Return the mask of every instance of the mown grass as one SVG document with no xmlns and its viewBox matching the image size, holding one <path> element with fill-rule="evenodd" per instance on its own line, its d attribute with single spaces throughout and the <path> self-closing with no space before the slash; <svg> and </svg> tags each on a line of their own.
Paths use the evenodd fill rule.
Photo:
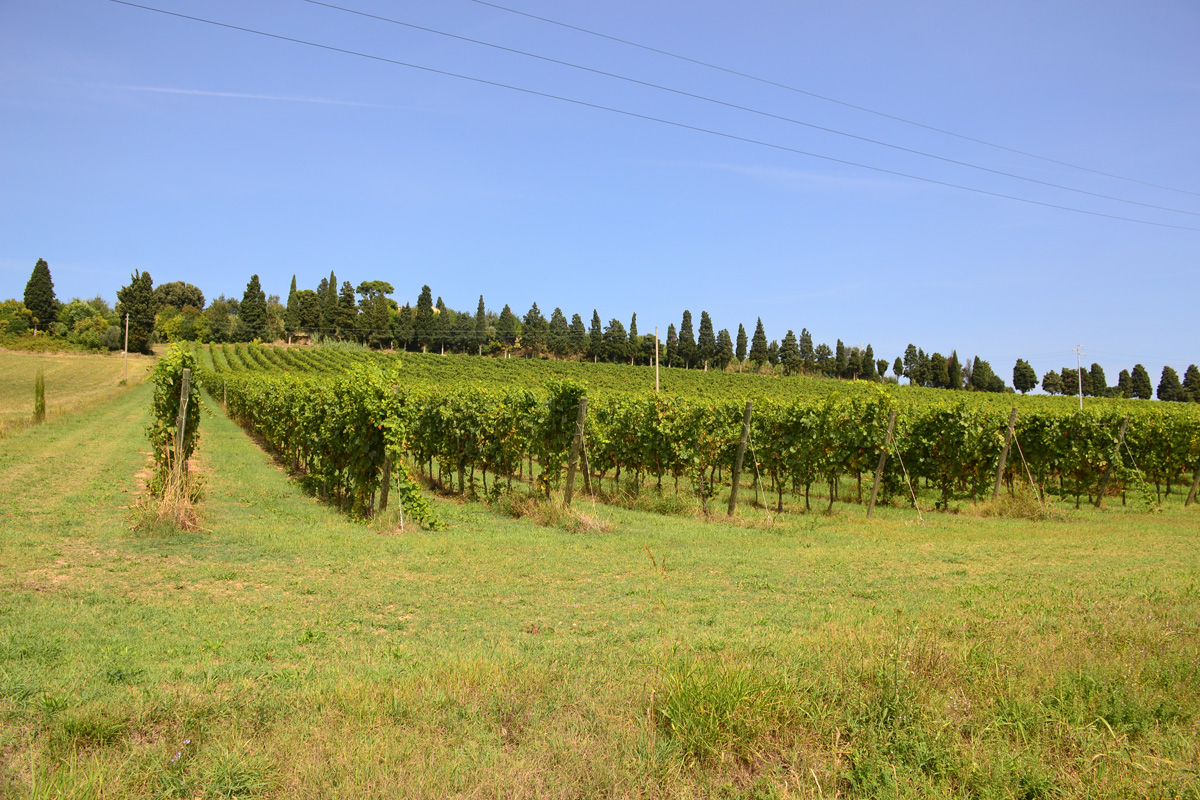
<svg viewBox="0 0 1200 800">
<path fill-rule="evenodd" d="M 38 369 L 44 370 L 46 385 L 47 416 L 52 417 L 78 410 L 92 403 L 103 401 L 122 391 L 123 362 L 120 354 L 110 355 L 74 353 L 22 352 L 0 349 L 0 437 L 4 437 L 9 431 L 32 423 L 34 404 L 34 385 Z M 154 358 L 132 353 L 129 357 L 128 385 L 133 385 L 144 379 Z"/>
<path fill-rule="evenodd" d="M 226 419 L 205 415 L 198 464 L 208 480 L 199 533 L 131 532 L 127 511 L 149 454 L 143 435 L 150 387 L 142 386 L 87 411 L 7 438 L 0 461 L 0 792 L 19 797 L 331 797 L 1199 797 L 1200 793 L 1200 513 L 1176 508 L 1157 514 L 1065 510 L 1046 521 L 929 514 L 923 527 L 910 510 L 889 507 L 867 522 L 861 507 L 836 505 L 831 515 L 780 515 L 732 524 L 580 502 L 604 527 L 581 534 L 511 518 L 475 503 L 437 502 L 448 530 L 397 534 L 350 521 L 302 493 Z"/>
</svg>

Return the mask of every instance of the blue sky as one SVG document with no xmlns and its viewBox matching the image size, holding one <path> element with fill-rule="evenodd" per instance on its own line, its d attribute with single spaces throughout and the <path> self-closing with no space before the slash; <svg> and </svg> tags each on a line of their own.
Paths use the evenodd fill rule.
<svg viewBox="0 0 1200 800">
<path fill-rule="evenodd" d="M 927 350 L 984 356 L 1007 381 L 1016 357 L 1028 358 L 1039 373 L 1073 363 L 1076 343 L 1109 374 L 1143 362 L 1156 382 L 1163 363 L 1182 369 L 1200 359 L 1195 308 L 1200 288 L 1200 231 L 1132 223 L 989 196 L 788 152 L 789 148 L 1054 205 L 1200 230 L 1200 6 L 1193 2 L 947 3 L 579 2 L 504 0 L 501 4 L 983 140 L 1188 193 L 1123 181 L 992 148 L 464 0 L 342 0 L 346 7 L 570 62 L 785 117 L 1042 181 L 1177 211 L 1104 199 L 925 158 L 784 121 L 295 0 L 143 0 L 158 8 L 533 90 L 726 134 L 719 136 L 401 66 L 193 22 L 101 0 L 2 0 L 0 24 L 0 297 L 20 297 L 37 257 L 48 259 L 59 298 L 114 294 L 135 269 L 239 298 L 253 272 L 269 292 L 285 295 L 293 272 L 310 289 L 333 269 L 341 280 L 387 279 L 403 304 L 426 283 L 452 307 L 473 310 L 481 292 L 492 309 L 530 307 L 638 321 L 642 333 L 708 309 L 718 329 L 762 319 L 772 339 L 807 326 L 817 342 L 867 344 L 891 360 L 911 341 Z"/>
</svg>

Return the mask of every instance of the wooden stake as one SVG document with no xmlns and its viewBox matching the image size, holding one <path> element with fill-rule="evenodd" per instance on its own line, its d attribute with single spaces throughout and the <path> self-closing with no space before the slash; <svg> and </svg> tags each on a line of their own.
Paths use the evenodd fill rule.
<svg viewBox="0 0 1200 800">
<path fill-rule="evenodd" d="M 1105 470 L 1096 500 L 1095 505 L 1098 509 L 1102 507 L 1102 499 L 1106 493 L 1110 480 L 1113 469 L 1111 463 Z M 1129 417 L 1127 416 L 1123 418 L 1119 431 L 1117 449 L 1118 457 L 1120 457 L 1120 448 L 1124 443 Z"/>
<path fill-rule="evenodd" d="M 997 499 L 1001 490 L 1002 480 L 1007 460 L 1010 450 L 1018 413 L 1017 407 L 1013 407 L 1011 411 L 1006 434 L 1004 447 L 999 462 L 994 486 L 993 499 Z"/>
<path fill-rule="evenodd" d="M 1185 502 L 1185 507 L 1190 506 L 1195 500 L 1200 489 L 1200 467 L 1197 467 L 1194 477 L 1193 483 L 1189 494 Z"/>
<path fill-rule="evenodd" d="M 873 486 L 871 492 L 867 514 L 867 518 L 871 518 L 876 501 L 880 483 L 887 456 L 888 448 L 890 446 L 894 430 L 896 415 L 896 409 L 892 408 L 890 413 L 888 426 L 885 438 L 884 448 L 880 455 L 880 458 L 874 476 Z"/>
<path fill-rule="evenodd" d="M 655 355 L 654 359 L 655 365 L 655 392 L 659 393 L 659 347 L 658 328 L 656 325 L 655 332 Z"/>
<path fill-rule="evenodd" d="M 385 457 L 383 466 L 380 493 L 379 514 L 384 513 L 387 509 L 389 498 L 392 468 L 392 460 L 391 455 L 389 452 Z"/>
<path fill-rule="evenodd" d="M 178 478 L 186 475 L 187 471 L 186 461 L 183 456 L 183 449 L 186 430 L 186 418 L 188 402 L 190 398 L 190 387 L 191 369 L 185 368 L 182 375 L 181 389 L 175 439 L 175 467 Z"/>
<path fill-rule="evenodd" d="M 744 416 L 742 432 L 731 477 L 732 481 L 727 513 L 732 516 L 736 510 L 740 479 L 740 473 L 742 469 L 744 456 L 751 429 L 752 401 L 747 401 Z"/>
<path fill-rule="evenodd" d="M 123 366 L 123 375 L 122 384 L 127 383 L 128 366 L 128 362 L 127 358 L 128 354 L 128 341 L 129 319 L 129 315 L 128 312 L 125 316 L 125 332 L 124 343 Z"/>
<path fill-rule="evenodd" d="M 576 428 L 569 457 L 564 495 L 564 504 L 569 507 L 572 501 L 576 467 L 580 452 L 585 428 L 587 401 L 585 396 L 579 403 Z"/>
</svg>

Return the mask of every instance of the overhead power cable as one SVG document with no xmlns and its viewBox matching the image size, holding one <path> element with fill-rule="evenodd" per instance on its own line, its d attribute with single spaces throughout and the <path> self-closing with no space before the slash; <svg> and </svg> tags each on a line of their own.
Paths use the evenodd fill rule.
<svg viewBox="0 0 1200 800">
<path fill-rule="evenodd" d="M 646 51 L 654 53 L 817 99 L 944 135 L 1046 162 L 1114 179 L 1172 192 L 1200 196 L 1200 191 L 1178 188 L 1129 177 L 1037 154 L 884 112 L 759 76 L 604 33 L 504 6 L 485 0 L 468 0 L 474 3 Z"/>
<path fill-rule="evenodd" d="M 1200 232 L 1200 228 L 1128 217 L 1037 200 L 964 185 L 825 155 L 756 139 L 622 109 L 472 76 L 339 47 L 152 7 L 124 0 L 109 0 L 114 3 L 178 18 L 292 43 L 454 78 L 599 110 L 726 139 L 755 145 L 930 184 L 972 192 L 977 194 L 1102 218 L 1172 229 Z"/>
<path fill-rule="evenodd" d="M 1165 211 L 1199 217 L 1200 212 L 1169 207 L 1110 195 L 1055 183 L 977 164 L 943 156 L 844 131 L 679 89 L 510 47 L 451 33 L 318 0 L 303 0 L 308 3 L 362 17 L 506 52 L 678 95 L 852 139 L 923 157 L 1048 187 L 1103 199 Z"/>
</svg>

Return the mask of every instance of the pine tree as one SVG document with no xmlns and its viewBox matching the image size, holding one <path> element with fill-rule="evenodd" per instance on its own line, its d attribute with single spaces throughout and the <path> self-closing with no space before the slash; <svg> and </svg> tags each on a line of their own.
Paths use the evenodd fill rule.
<svg viewBox="0 0 1200 800">
<path fill-rule="evenodd" d="M 862 372 L 861 377 L 866 380 L 873 381 L 877 380 L 876 365 L 872 346 L 867 344 L 862 356 Z"/>
<path fill-rule="evenodd" d="M 678 332 L 678 339 L 677 352 L 680 358 L 684 363 L 685 368 L 689 368 L 696 358 L 696 344 L 694 334 L 692 316 L 690 310 L 684 310 L 681 325 Z"/>
<path fill-rule="evenodd" d="M 768 343 L 760 316 L 757 320 L 756 328 L 751 341 L 751 347 L 749 353 L 749 359 L 759 370 L 767 362 L 768 356 Z"/>
<path fill-rule="evenodd" d="M 535 301 L 524 317 L 524 324 L 522 328 L 522 346 L 529 354 L 538 354 L 545 348 L 546 342 L 547 323 Z"/>
<path fill-rule="evenodd" d="M 569 332 L 569 352 L 573 355 L 582 357 L 586 354 L 589 341 L 585 325 L 580 315 L 576 313 L 572 317 Z"/>
<path fill-rule="evenodd" d="M 1182 383 L 1185 399 L 1195 402 L 1200 403 L 1200 369 L 1195 364 L 1191 364 L 1187 369 Z"/>
<path fill-rule="evenodd" d="M 24 295 L 24 305 L 32 314 L 35 320 L 35 330 L 38 326 L 43 330 L 49 330 L 50 325 L 57 321 L 58 302 L 55 295 L 52 279 L 47 262 L 39 258 L 26 285 Z"/>
<path fill-rule="evenodd" d="M 849 365 L 848 353 L 842 340 L 838 339 L 836 342 L 835 352 L 836 368 L 836 375 L 841 378 L 846 378 L 848 373 Z"/>
<path fill-rule="evenodd" d="M 598 311 L 594 309 L 593 314 L 589 328 L 588 347 L 587 355 L 593 358 L 594 363 L 598 361 L 603 349 L 603 330 Z"/>
<path fill-rule="evenodd" d="M 505 304 L 496 324 L 496 335 L 505 349 L 506 359 L 510 348 L 514 346 L 520 334 L 518 317 L 511 311 L 510 305 Z"/>
<path fill-rule="evenodd" d="M 474 342 L 478 348 L 477 352 L 481 355 L 483 346 L 487 341 L 487 319 L 485 305 L 483 296 L 481 293 L 479 300 L 476 313 L 474 319 Z"/>
<path fill-rule="evenodd" d="M 827 377 L 834 377 L 836 370 L 836 359 L 832 349 L 825 343 L 819 343 L 814 349 L 814 359 L 817 370 L 823 375 Z"/>
<path fill-rule="evenodd" d="M 942 354 L 935 352 L 929 358 L 929 385 L 935 388 L 948 388 L 949 384 L 949 380 L 948 367 L 946 359 Z"/>
<path fill-rule="evenodd" d="M 357 315 L 348 321 L 344 317 L 341 321 L 344 333 L 348 335 L 356 335 L 360 340 L 378 347 L 389 345 L 392 338 L 391 310 L 393 303 L 387 296 L 393 292 L 394 288 L 390 283 L 383 281 L 366 281 L 357 286 L 357 292 L 362 296 L 361 315 L 357 314 L 357 310 L 353 303 L 354 294 L 350 295 L 351 302 L 350 312 Z M 345 297 L 344 293 L 350 282 L 344 282 L 343 287 L 343 302 Z M 340 307 L 346 307 L 344 301 Z"/>
<path fill-rule="evenodd" d="M 721 329 L 718 333 L 716 338 L 717 352 L 715 359 L 715 363 L 717 367 L 723 370 L 734 360 L 734 345 L 728 329 Z"/>
<path fill-rule="evenodd" d="M 857 346 L 847 349 L 847 364 L 845 372 L 843 376 L 847 379 L 854 380 L 860 378 L 863 371 L 862 362 L 862 353 Z"/>
<path fill-rule="evenodd" d="M 569 346 L 570 330 L 568 322 L 561 308 L 556 307 L 553 311 L 548 323 L 547 334 L 547 345 L 549 350 L 559 356 L 565 355 L 568 351 Z"/>
<path fill-rule="evenodd" d="M 628 358 L 629 348 L 629 340 L 624 324 L 613 317 L 603 331 L 603 355 L 606 361 L 618 364 Z"/>
<path fill-rule="evenodd" d="M 779 359 L 784 371 L 785 375 L 793 375 L 800 371 L 801 363 L 799 348 L 796 337 L 793 331 L 789 329 L 782 341 L 779 348 Z"/>
<path fill-rule="evenodd" d="M 1103 369 L 1098 363 L 1092 363 L 1089 375 L 1091 382 L 1091 391 L 1094 396 L 1101 397 L 1109 396 L 1105 373 Z"/>
<path fill-rule="evenodd" d="M 779 362 L 779 344 L 777 340 L 771 340 L 767 348 L 767 363 L 773 367 Z"/>
<path fill-rule="evenodd" d="M 1164 366 L 1157 389 L 1157 396 L 1160 401 L 1186 401 L 1187 397 L 1184 394 L 1177 372 L 1171 366 Z"/>
<path fill-rule="evenodd" d="M 340 292 L 336 325 L 340 338 L 360 338 L 358 328 L 358 312 L 355 299 L 356 295 L 354 286 L 348 281 L 343 281 Z M 381 281 L 369 281 L 359 286 L 360 293 L 363 285 L 372 287 L 370 298 L 365 297 L 364 314 L 374 318 L 362 327 L 368 328 L 365 339 L 375 337 L 388 338 L 386 330 L 370 330 L 378 327 L 387 321 L 386 315 L 380 315 L 377 310 L 367 308 L 377 295 L 375 293 L 387 294 L 393 291 L 391 284 Z M 380 286 L 387 286 L 386 293 Z"/>
<path fill-rule="evenodd" d="M 419 295 L 414 316 L 414 337 L 417 345 L 421 347 L 422 352 L 428 352 L 428 348 L 432 344 L 435 333 L 435 325 L 433 301 L 430 286 L 424 285 Z"/>
<path fill-rule="evenodd" d="M 812 337 L 807 328 L 802 328 L 798 345 L 799 354 L 803 368 L 807 371 L 811 371 L 815 366 L 815 354 Z"/>
<path fill-rule="evenodd" d="M 1148 400 L 1152 398 L 1153 394 L 1153 389 L 1149 375 L 1145 367 L 1140 364 L 1136 364 L 1132 372 L 1130 380 L 1130 389 L 1132 398 Z"/>
<path fill-rule="evenodd" d="M 903 358 L 903 375 L 909 379 L 910 385 L 922 385 L 918 378 L 918 351 L 915 345 L 910 343 L 906 349 Z"/>
<path fill-rule="evenodd" d="M 117 291 L 117 313 L 123 321 L 128 313 L 128 350 L 150 355 L 150 348 L 157 310 L 153 292 L 153 283 L 149 272 L 136 272 L 131 275 L 131 283 Z"/>
<path fill-rule="evenodd" d="M 285 330 L 289 344 L 299 328 L 300 322 L 300 312 L 299 303 L 297 297 L 298 292 L 296 277 L 294 273 L 291 283 L 286 307 L 285 322 Z"/>
<path fill-rule="evenodd" d="M 739 322 L 736 344 L 735 356 L 739 363 L 743 363 L 746 359 L 747 353 L 748 338 L 744 326 Z"/>
<path fill-rule="evenodd" d="M 703 362 L 705 371 L 707 371 L 709 362 L 715 358 L 716 352 L 716 341 L 712 322 L 708 312 L 702 310 L 697 342 L 696 354 L 698 363 Z"/>
<path fill-rule="evenodd" d="M 1036 373 L 1030 364 L 1025 360 L 1018 358 L 1014 366 L 1013 373 L 1013 385 L 1015 389 L 1025 394 L 1037 387 L 1037 378 Z"/>
<path fill-rule="evenodd" d="M 267 334 L 267 308 L 265 292 L 262 290 L 258 275 L 254 273 L 248 283 L 241 302 L 238 308 L 238 331 L 237 336 L 240 341 L 265 340 L 269 338 Z"/>
<path fill-rule="evenodd" d="M 1116 395 L 1121 398 L 1128 399 L 1132 398 L 1132 386 L 1130 373 L 1128 370 L 1122 369 L 1119 374 L 1118 383 L 1116 389 Z"/>
</svg>

